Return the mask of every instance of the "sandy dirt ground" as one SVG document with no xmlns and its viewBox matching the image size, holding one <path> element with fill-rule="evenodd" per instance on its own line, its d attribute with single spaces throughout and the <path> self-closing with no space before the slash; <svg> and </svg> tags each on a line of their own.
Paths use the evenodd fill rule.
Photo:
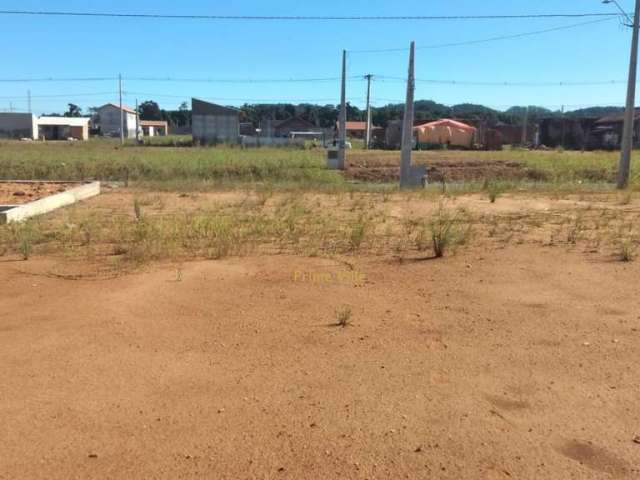
<svg viewBox="0 0 640 480">
<path fill-rule="evenodd" d="M 442 260 L 401 262 L 364 255 L 353 259 L 353 269 L 338 261 L 281 255 L 146 266 L 142 271 L 110 279 L 65 280 L 48 274 L 64 259 L 42 256 L 25 262 L 0 258 L 0 479 L 168 478 L 337 478 L 640 479 L 640 409 L 638 405 L 640 344 L 639 262 L 623 263 L 560 248 L 520 245 L 497 250 L 473 246 Z M 337 310 L 352 309 L 352 323 L 345 328 L 333 327 Z"/>
<path fill-rule="evenodd" d="M 35 182 L 31 183 L 15 182 L 10 182 L 0 181 L 0 205 L 17 205 L 32 202 L 51 195 L 62 192 L 78 185 L 71 183 L 67 184 L 58 182 Z"/>
</svg>

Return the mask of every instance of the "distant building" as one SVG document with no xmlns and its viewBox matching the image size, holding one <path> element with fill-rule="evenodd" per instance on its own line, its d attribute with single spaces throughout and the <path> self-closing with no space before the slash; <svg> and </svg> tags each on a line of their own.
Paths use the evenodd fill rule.
<svg viewBox="0 0 640 480">
<path fill-rule="evenodd" d="M 414 134 L 417 138 L 418 145 L 446 145 L 450 147 L 467 148 L 472 148 L 476 138 L 477 129 L 467 124 L 451 119 L 442 119 L 437 121 L 431 122 L 418 126 L 414 126 Z"/>
<path fill-rule="evenodd" d="M 68 117 L 46 116 L 37 117 L 29 113 L 22 113 L 11 112 L 7 113 L 0 113 L 0 138 L 11 138 L 18 139 L 22 138 L 52 140 L 65 140 L 69 139 L 84 140 L 88 140 L 89 136 L 89 125 L 90 119 L 86 117 Z"/>
<path fill-rule="evenodd" d="M 225 142 L 238 143 L 240 136 L 240 131 L 239 110 L 232 108 L 218 105 L 193 98 L 192 101 L 192 133 L 194 141 L 203 144 L 212 144 L 220 142 Z"/>
<path fill-rule="evenodd" d="M 38 136 L 37 117 L 30 113 L 25 113 L 10 112 L 6 113 L 0 113 L 0 138 L 17 139 L 26 138 L 36 140 Z"/>
<path fill-rule="evenodd" d="M 366 122 L 352 121 L 346 121 L 346 131 L 347 137 L 351 138 L 364 139 L 366 135 Z M 372 125 L 371 129 L 372 131 L 372 135 L 377 135 L 382 133 L 382 128 Z M 340 133 L 339 132 L 339 121 L 336 125 L 336 132 Z"/>
<path fill-rule="evenodd" d="M 169 132 L 168 122 L 164 121 L 144 120 L 139 120 L 139 126 L 142 132 L 142 135 L 151 137 L 158 136 L 168 136 Z"/>
<path fill-rule="evenodd" d="M 568 149 L 583 150 L 620 149 L 624 123 L 624 113 L 620 112 L 600 118 L 588 117 L 581 118 L 567 117 L 563 118 L 554 117 L 542 119 L 540 123 L 540 144 L 552 148 L 562 147 Z M 640 146 L 640 110 L 636 108 L 633 137 L 634 148 Z"/>
<path fill-rule="evenodd" d="M 239 125 L 240 135 L 245 136 L 256 136 L 257 134 L 256 128 L 255 128 L 251 122 L 241 122 Z"/>
<path fill-rule="evenodd" d="M 620 148 L 624 124 L 624 112 L 608 115 L 595 121 L 593 126 L 591 148 L 615 149 Z M 640 109 L 636 108 L 634 115 L 633 147 L 640 147 Z"/>
<path fill-rule="evenodd" d="M 37 118 L 38 132 L 38 138 L 45 140 L 65 140 L 69 139 L 82 140 L 89 140 L 89 128 L 90 118 L 86 117 L 64 117 L 42 116 Z"/>
<path fill-rule="evenodd" d="M 320 132 L 320 129 L 310 122 L 300 117 L 292 117 L 292 118 L 272 122 L 272 126 L 273 132 L 272 136 L 280 138 L 289 138 L 292 132 Z"/>
<path fill-rule="evenodd" d="M 597 118 L 573 118 L 569 117 L 561 118 L 553 117 L 541 119 L 539 125 L 539 141 L 541 145 L 552 148 L 563 147 L 561 148 L 581 150 L 596 148 L 603 148 L 597 145 L 599 142 L 593 134 L 594 128 L 597 122 Z"/>
<path fill-rule="evenodd" d="M 508 145 L 517 145 L 522 143 L 523 137 L 523 125 L 515 125 L 499 122 L 492 126 L 492 128 L 498 131 L 502 139 L 503 144 Z M 526 139 L 527 143 L 535 144 L 537 129 L 537 125 L 531 121 L 527 127 Z"/>
<path fill-rule="evenodd" d="M 120 136 L 121 122 L 121 111 L 119 106 L 111 103 L 98 107 L 96 115 L 93 120 L 94 125 L 99 129 L 101 135 L 108 136 Z M 124 124 L 124 138 L 136 138 L 137 120 L 137 115 L 136 111 L 124 105 L 122 109 Z"/>
</svg>

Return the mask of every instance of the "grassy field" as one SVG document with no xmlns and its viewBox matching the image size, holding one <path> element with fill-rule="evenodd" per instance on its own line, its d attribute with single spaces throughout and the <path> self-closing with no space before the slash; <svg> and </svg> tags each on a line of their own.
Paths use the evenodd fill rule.
<svg viewBox="0 0 640 480">
<path fill-rule="evenodd" d="M 338 189 L 381 189 L 366 182 L 346 182 L 342 174 L 325 169 L 324 149 L 275 148 L 247 149 L 226 146 L 212 147 L 174 147 L 184 141 L 181 137 L 163 139 L 164 146 L 120 146 L 117 140 L 95 140 L 75 143 L 59 142 L 42 143 L 0 142 L 0 179 L 32 179 L 71 180 L 94 179 L 113 181 L 135 182 L 167 190 L 204 190 L 221 187 L 246 187 Z M 602 184 L 605 188 L 615 177 L 618 154 L 614 152 L 587 152 L 506 150 L 498 152 L 431 151 L 414 152 L 414 163 L 453 162 L 482 162 L 486 161 L 517 162 L 540 178 L 543 187 L 572 186 L 576 188 L 586 184 Z M 348 163 L 364 167 L 393 166 L 399 163 L 399 152 L 354 150 L 348 153 Z M 635 188 L 640 184 L 638 173 L 634 172 L 631 184 Z M 512 184 L 504 188 L 522 187 Z M 471 190 L 478 186 L 468 185 Z"/>
<path fill-rule="evenodd" d="M 117 141 L 96 140 L 82 143 L 51 142 L 45 143 L 0 142 L 0 176 L 4 179 L 24 179 L 73 180 L 96 179 L 103 180 L 145 182 L 158 187 L 195 189 L 216 186 L 244 184 L 268 183 L 280 186 L 314 187 L 339 185 L 344 182 L 339 174 L 325 169 L 322 151 L 294 149 L 246 149 L 226 147 L 202 148 L 120 146 Z"/>
</svg>

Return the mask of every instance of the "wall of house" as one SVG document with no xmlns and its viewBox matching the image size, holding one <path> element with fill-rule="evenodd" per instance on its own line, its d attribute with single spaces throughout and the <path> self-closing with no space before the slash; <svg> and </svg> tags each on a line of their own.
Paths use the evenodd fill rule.
<svg viewBox="0 0 640 480">
<path fill-rule="evenodd" d="M 28 113 L 7 112 L 9 113 L 0 113 L 0 138 L 12 138 L 16 139 L 23 138 L 37 139 L 37 123 L 35 115 Z"/>
<path fill-rule="evenodd" d="M 227 142 L 238 143 L 240 132 L 239 116 L 235 115 L 202 115 L 194 114 L 192 121 L 192 134 L 195 141 L 206 144 L 221 142 Z"/>
<path fill-rule="evenodd" d="M 120 111 L 117 107 L 107 106 L 98 111 L 99 118 L 97 123 L 100 125 L 102 135 L 108 135 L 119 136 L 120 132 Z M 124 128 L 125 138 L 136 138 L 136 115 L 129 112 L 125 112 L 124 117 Z"/>
</svg>

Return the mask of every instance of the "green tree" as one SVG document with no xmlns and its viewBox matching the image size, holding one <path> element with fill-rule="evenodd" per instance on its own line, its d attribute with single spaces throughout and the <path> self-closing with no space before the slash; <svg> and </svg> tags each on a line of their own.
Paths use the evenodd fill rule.
<svg viewBox="0 0 640 480">
<path fill-rule="evenodd" d="M 163 116 L 159 106 L 157 102 L 150 100 L 141 103 L 138 107 L 138 112 L 142 120 L 162 120 Z"/>
<path fill-rule="evenodd" d="M 78 117 L 82 116 L 82 109 L 78 106 L 72 103 L 68 103 L 68 109 L 64 114 L 65 117 Z"/>
</svg>

